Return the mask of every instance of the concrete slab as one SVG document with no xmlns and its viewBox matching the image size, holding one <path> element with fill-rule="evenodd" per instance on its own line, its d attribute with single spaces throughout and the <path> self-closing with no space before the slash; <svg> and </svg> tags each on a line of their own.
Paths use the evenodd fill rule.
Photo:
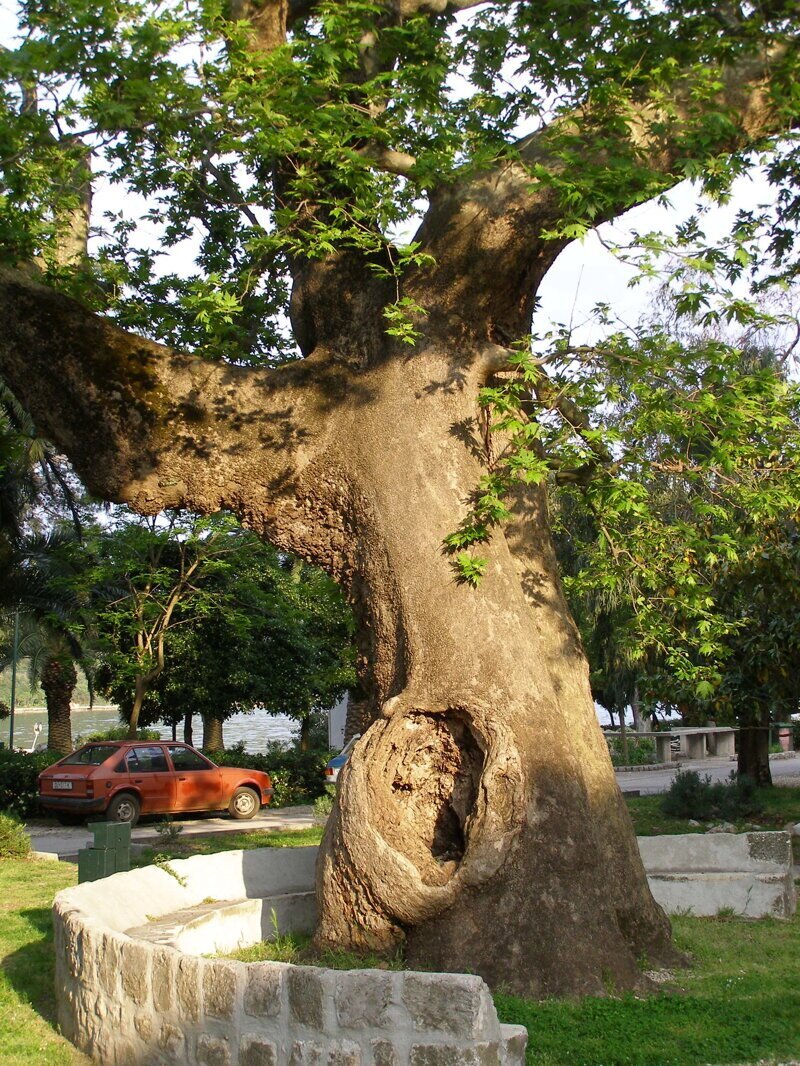
<svg viewBox="0 0 800 1066">
<path fill-rule="evenodd" d="M 181 837 L 224 835 L 233 832 L 252 832 L 268 830 L 297 830 L 311 827 L 315 824 L 312 806 L 298 806 L 286 808 L 265 809 L 250 821 L 239 821 L 221 815 L 191 816 L 181 819 L 175 818 L 173 824 L 182 827 Z M 80 849 L 91 846 L 92 836 L 87 826 L 63 827 L 56 824 L 42 822 L 27 825 L 26 829 L 30 837 L 33 850 L 40 856 L 50 855 L 56 857 L 75 856 Z M 152 818 L 139 825 L 132 831 L 131 840 L 134 845 L 151 846 L 159 843 L 162 839 L 156 827 L 158 818 Z"/>
<path fill-rule="evenodd" d="M 639 848 L 651 890 L 657 902 L 670 914 L 689 913 L 699 916 L 712 916 L 726 909 L 748 917 L 778 916 L 789 917 L 795 913 L 796 899 L 792 862 L 791 838 L 786 832 L 753 832 L 742 834 L 692 834 L 638 838 Z"/>
</svg>

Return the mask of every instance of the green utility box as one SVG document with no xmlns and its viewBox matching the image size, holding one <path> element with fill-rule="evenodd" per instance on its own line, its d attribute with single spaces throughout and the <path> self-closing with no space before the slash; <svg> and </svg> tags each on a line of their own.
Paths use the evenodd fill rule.
<svg viewBox="0 0 800 1066">
<path fill-rule="evenodd" d="M 131 828 L 129 823 L 94 822 L 89 827 L 93 833 L 94 843 L 90 848 L 81 849 L 78 854 L 78 877 L 79 883 L 101 879 L 114 873 L 128 871 L 130 867 L 130 850 Z"/>
<path fill-rule="evenodd" d="M 94 840 L 92 847 L 96 849 L 130 847 L 131 837 L 131 825 L 127 822 L 95 822 L 88 825 L 93 834 Z"/>
</svg>

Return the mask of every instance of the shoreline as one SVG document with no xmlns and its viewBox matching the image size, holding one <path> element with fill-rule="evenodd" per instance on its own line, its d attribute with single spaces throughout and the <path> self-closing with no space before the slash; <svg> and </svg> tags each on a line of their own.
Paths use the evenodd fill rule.
<svg viewBox="0 0 800 1066">
<path fill-rule="evenodd" d="M 70 709 L 71 713 L 83 711 L 105 711 L 118 710 L 117 705 L 102 704 L 86 705 L 81 705 L 73 704 Z M 47 713 L 47 706 L 41 705 L 37 706 L 15 707 L 14 713 L 15 717 L 19 714 L 32 713 Z"/>
</svg>

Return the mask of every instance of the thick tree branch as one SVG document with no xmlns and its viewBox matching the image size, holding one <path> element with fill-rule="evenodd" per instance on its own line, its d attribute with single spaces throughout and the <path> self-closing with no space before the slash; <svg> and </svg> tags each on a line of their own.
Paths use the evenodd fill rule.
<svg viewBox="0 0 800 1066">
<path fill-rule="evenodd" d="M 603 185 L 604 196 L 612 189 L 614 197 L 588 221 L 597 224 L 612 219 L 635 204 L 677 184 L 685 175 L 681 164 L 691 151 L 687 135 L 696 119 L 691 80 L 687 77 L 677 88 L 669 115 L 659 113 L 651 103 L 630 103 L 624 133 L 609 147 L 609 125 L 585 106 L 519 142 L 496 167 L 447 186 L 435 193 L 416 239 L 437 261 L 435 270 L 409 277 L 408 292 L 426 307 L 438 307 L 435 313 L 452 329 L 456 320 L 463 320 L 468 329 L 503 345 L 526 333 L 538 285 L 569 239 L 543 236 L 562 224 L 566 209 L 557 190 L 557 180 L 587 159 L 595 175 L 605 161 L 609 179 Z M 720 123 L 717 144 L 710 143 L 711 131 L 705 131 L 704 153 L 739 151 L 786 130 L 786 118 L 772 107 L 768 82 L 789 56 L 788 46 L 780 45 L 768 52 L 746 57 L 720 72 L 723 88 L 709 105 L 735 119 L 735 123 Z M 544 180 L 535 172 L 540 167 L 556 178 L 556 183 Z"/>
<path fill-rule="evenodd" d="M 249 500 L 254 524 L 274 521 L 279 500 L 303 494 L 299 486 L 302 469 L 319 460 L 323 449 L 320 426 L 326 425 L 325 407 L 337 387 L 329 368 L 312 359 L 269 371 L 209 362 L 170 349 L 124 331 L 17 270 L 0 270 L 0 316 L 4 324 L 0 342 L 0 373 L 33 416 L 40 431 L 65 451 L 90 490 L 104 499 L 129 503 L 143 514 L 174 506 L 208 512 Z"/>
</svg>

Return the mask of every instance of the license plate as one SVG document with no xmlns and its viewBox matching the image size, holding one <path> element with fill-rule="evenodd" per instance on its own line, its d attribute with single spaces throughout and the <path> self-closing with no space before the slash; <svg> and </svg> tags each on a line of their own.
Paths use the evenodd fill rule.
<svg viewBox="0 0 800 1066">
<path fill-rule="evenodd" d="M 59 781 L 57 780 L 52 782 L 53 790 L 72 790 L 73 786 L 73 781 Z"/>
</svg>

